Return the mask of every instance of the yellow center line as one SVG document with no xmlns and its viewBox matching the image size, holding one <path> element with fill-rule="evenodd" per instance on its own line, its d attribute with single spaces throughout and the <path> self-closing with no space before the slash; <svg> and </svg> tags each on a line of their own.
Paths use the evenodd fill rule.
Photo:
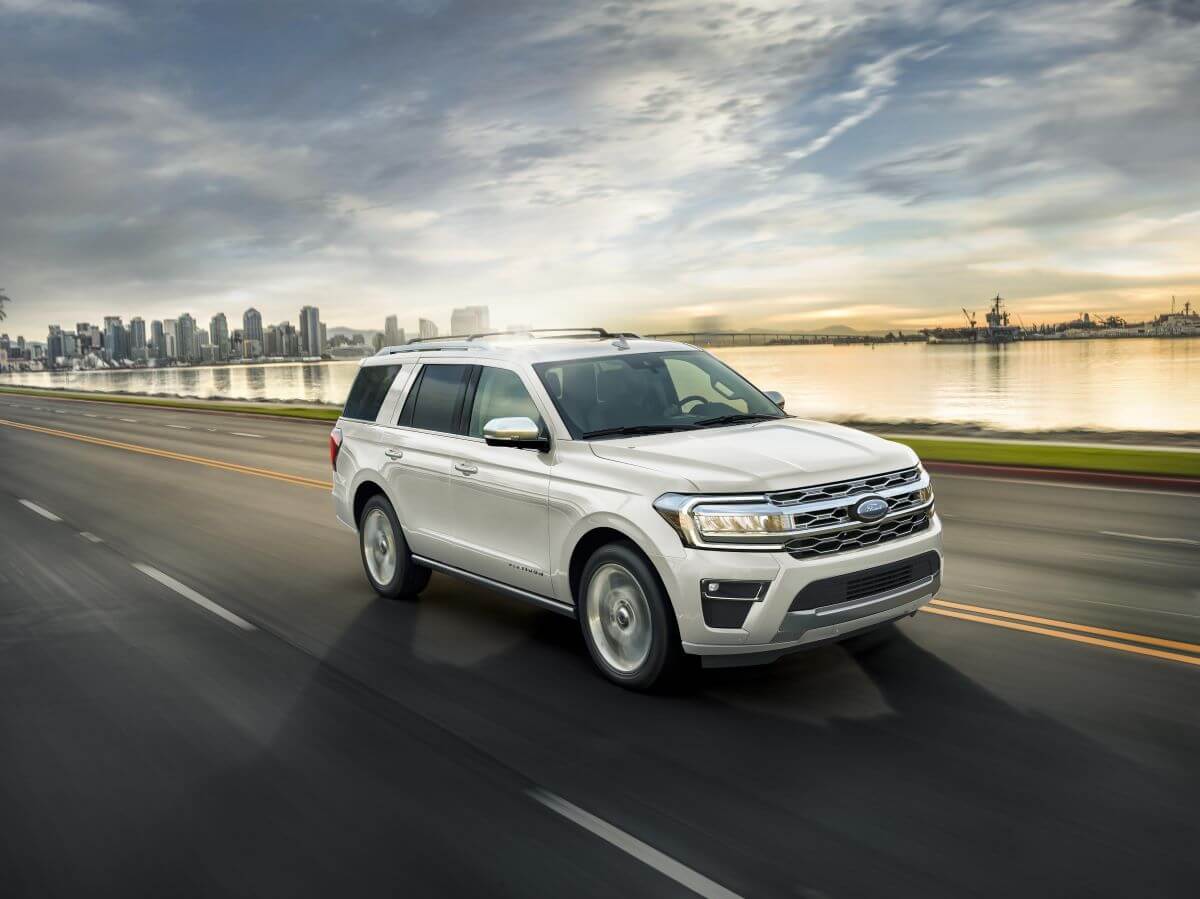
<svg viewBox="0 0 1200 899">
<path fill-rule="evenodd" d="M 1141 643 L 1200 653 L 1200 645 L 1128 633 L 1041 617 L 947 601 L 939 599 L 924 607 L 922 611 L 937 615 L 975 622 L 1148 656 L 1200 666 L 1200 658 L 1132 644 Z M 0 419 L 0 425 L 171 460 L 201 465 L 211 468 L 260 477 L 323 490 L 331 490 L 330 482 L 202 457 L 168 451 L 55 429 Z M 1118 642 L 1084 634 L 1097 634 L 1131 642 Z M 1068 633 L 1054 627 L 1083 633 Z"/>
<path fill-rule="evenodd" d="M 227 462 L 198 456 L 189 455 L 60 430 L 0 419 L 0 425 L 127 451 L 167 459 L 201 465 L 216 469 L 271 479 L 300 486 L 329 490 L 333 487 L 330 482 Z"/>
<path fill-rule="evenodd" d="M 1190 656 L 1078 634 L 1044 628 L 1007 620 L 959 612 L 930 605 L 921 608 L 927 613 L 969 621 L 1086 644 L 1193 665 L 1200 666 L 1200 657 Z"/>
<path fill-rule="evenodd" d="M 977 606 L 940 599 L 934 599 L 933 604 L 945 608 L 1061 628 L 1097 635 L 1200 654 L 1200 645 L 1167 639 L 1130 633 L 1025 614 Z"/>
</svg>

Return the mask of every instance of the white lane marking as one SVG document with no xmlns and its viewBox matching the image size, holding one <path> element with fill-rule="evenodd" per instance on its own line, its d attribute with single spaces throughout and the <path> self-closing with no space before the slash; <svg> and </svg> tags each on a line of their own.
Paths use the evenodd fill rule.
<svg viewBox="0 0 1200 899">
<path fill-rule="evenodd" d="M 237 436 L 256 439 L 266 439 L 260 435 L 248 433 L 238 432 L 230 432 L 232 436 Z"/>
<path fill-rule="evenodd" d="M 30 501 L 23 499 L 19 499 L 20 504 L 24 506 L 39 515 L 53 522 L 61 522 L 61 518 L 48 510 Z"/>
<path fill-rule="evenodd" d="M 1072 483 L 1050 479 L 1037 480 L 965 474 L 957 474 L 946 472 L 932 472 L 934 479 L 964 479 L 1009 484 L 1018 484 L 1046 488 L 1054 488 L 1147 494 L 1161 496 L 1172 496 L 1193 499 L 1197 497 L 1198 493 L 1151 488 L 1122 487 Z"/>
<path fill-rule="evenodd" d="M 1010 445 L 1067 447 L 1074 448 L 1091 448 L 1161 452 L 1197 452 L 1196 448 L 1190 445 L 1136 444 L 1029 439 L 1012 439 L 989 437 L 956 436 L 897 432 L 879 435 L 889 439 L 906 439 L 936 441 L 978 443 Z"/>
<path fill-rule="evenodd" d="M 96 535 L 86 531 L 82 531 L 79 535 L 90 542 L 97 544 L 104 543 L 102 539 Z"/>
<path fill-rule="evenodd" d="M 540 789 L 529 790 L 530 796 L 544 806 L 568 819 L 699 895 L 707 897 L 722 897 L 726 899 L 738 899 L 738 895 L 682 864 L 651 846 L 554 794 Z"/>
<path fill-rule="evenodd" d="M 128 423 L 138 423 L 138 420 L 127 418 L 121 418 L 120 421 Z"/>
<path fill-rule="evenodd" d="M 215 433 L 219 429 L 213 428 L 207 428 L 206 430 L 211 433 Z"/>
<path fill-rule="evenodd" d="M 58 414 L 68 414 L 67 410 L 58 409 L 53 410 Z"/>
<path fill-rule="evenodd" d="M 1186 545 L 1200 545 L 1200 541 L 1186 538 L 1172 537 L 1161 537 L 1120 532 L 1101 531 L 1100 534 L 1114 537 L 1146 541 Z"/>
<path fill-rule="evenodd" d="M 168 428 L 181 429 L 191 429 L 191 427 L 174 424 L 167 424 L 164 426 Z"/>
<path fill-rule="evenodd" d="M 88 413 L 84 413 L 84 417 L 93 418 L 93 419 L 98 417 L 97 415 Z"/>
<path fill-rule="evenodd" d="M 208 599 L 177 580 L 150 566 L 142 563 L 131 563 L 135 569 L 155 580 L 192 602 L 223 619 L 246 631 L 255 631 L 256 627 L 249 622 Z"/>
</svg>

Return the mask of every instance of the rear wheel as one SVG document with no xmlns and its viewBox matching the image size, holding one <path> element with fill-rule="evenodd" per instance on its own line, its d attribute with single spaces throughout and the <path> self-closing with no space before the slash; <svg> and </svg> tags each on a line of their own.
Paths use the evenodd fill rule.
<svg viewBox="0 0 1200 899">
<path fill-rule="evenodd" d="M 646 690 L 675 681 L 687 668 L 672 608 L 648 562 L 630 544 L 614 543 L 599 548 L 589 560 L 582 573 L 577 604 L 584 641 L 595 664 L 611 680 L 629 689 Z"/>
<path fill-rule="evenodd" d="M 384 495 L 375 495 L 364 505 L 359 521 L 360 548 L 366 575 L 376 593 L 386 598 L 415 598 L 426 585 L 430 576 L 430 570 L 419 565 L 414 561 L 392 506 Z"/>
</svg>

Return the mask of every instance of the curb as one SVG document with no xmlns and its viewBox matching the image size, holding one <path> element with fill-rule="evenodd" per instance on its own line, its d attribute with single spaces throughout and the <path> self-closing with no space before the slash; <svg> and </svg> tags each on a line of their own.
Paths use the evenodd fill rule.
<svg viewBox="0 0 1200 899">
<path fill-rule="evenodd" d="M 272 411 L 248 409 L 220 409 L 204 408 L 200 403 L 190 404 L 183 402 L 177 405 L 169 401 L 149 403 L 111 398 L 99 392 L 95 398 L 86 398 L 75 396 L 51 396 L 44 394 L 21 393 L 18 389 L 0 389 L 0 396 L 16 396 L 49 402 L 104 403 L 111 405 L 168 411 L 221 415 L 234 415 L 252 418 L 316 424 L 332 427 L 337 420 L 284 415 Z M 113 396 L 128 396 L 123 394 L 117 394 Z"/>
<path fill-rule="evenodd" d="M 929 460 L 921 460 L 926 469 L 935 473 L 940 472 L 979 476 L 992 476 L 1095 484 L 1114 487 L 1169 489 L 1200 493 L 1200 478 L 1191 478 L 1144 474 L 1132 474 L 1112 472 L 1025 466 L 1004 466 L 978 463 L 941 462 Z"/>
</svg>

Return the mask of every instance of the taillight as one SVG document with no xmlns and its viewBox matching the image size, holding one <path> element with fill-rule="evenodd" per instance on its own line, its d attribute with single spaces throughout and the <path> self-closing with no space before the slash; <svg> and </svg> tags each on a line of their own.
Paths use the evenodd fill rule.
<svg viewBox="0 0 1200 899">
<path fill-rule="evenodd" d="M 334 427 L 330 433 L 329 442 L 329 450 L 331 466 L 336 471 L 338 457 L 343 441 L 343 435 L 342 430 L 338 427 Z"/>
</svg>

